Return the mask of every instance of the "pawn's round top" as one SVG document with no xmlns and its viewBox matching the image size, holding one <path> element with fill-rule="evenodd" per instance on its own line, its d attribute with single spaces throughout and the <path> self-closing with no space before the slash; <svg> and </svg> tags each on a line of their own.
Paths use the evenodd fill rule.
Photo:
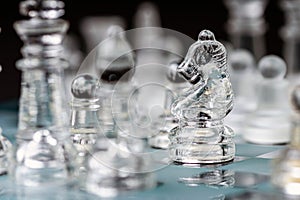
<svg viewBox="0 0 300 200">
<path fill-rule="evenodd" d="M 254 68 L 255 62 L 253 55 L 247 50 L 242 49 L 238 49 L 231 52 L 229 58 L 229 62 L 232 69 L 236 72 L 243 72 L 252 68 Z"/>
<path fill-rule="evenodd" d="M 199 33 L 198 40 L 202 41 L 211 40 L 215 40 L 215 36 L 214 35 L 211 31 L 207 30 L 203 30 Z"/>
<path fill-rule="evenodd" d="M 108 38 L 109 37 L 114 37 L 118 35 L 122 32 L 124 31 L 123 28 L 117 25 L 113 25 L 109 27 L 107 31 Z"/>
<path fill-rule="evenodd" d="M 277 56 L 273 55 L 269 55 L 264 57 L 259 61 L 258 66 L 258 67 L 263 77 L 267 79 L 283 79 L 285 75 L 286 71 L 286 64 L 284 61 L 284 60 Z"/>
<path fill-rule="evenodd" d="M 83 74 L 78 76 L 72 81 L 71 90 L 72 94 L 75 98 L 84 99 L 94 99 L 96 96 L 96 91 L 98 87 L 99 81 L 98 83 L 98 78 L 92 75 L 88 74 Z"/>
<path fill-rule="evenodd" d="M 293 90 L 291 96 L 291 101 L 293 108 L 294 106 L 295 111 L 300 113 L 300 85 L 297 85 Z"/>
</svg>

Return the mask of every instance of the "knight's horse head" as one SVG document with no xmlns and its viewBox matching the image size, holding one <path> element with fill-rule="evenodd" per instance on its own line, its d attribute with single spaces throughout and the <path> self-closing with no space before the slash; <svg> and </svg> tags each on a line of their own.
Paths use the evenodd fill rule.
<svg viewBox="0 0 300 200">
<path fill-rule="evenodd" d="M 214 63 L 214 66 L 221 68 L 226 64 L 226 51 L 224 46 L 220 42 L 216 41 L 214 35 L 210 30 L 204 30 L 199 33 L 198 39 L 189 49 L 187 54 L 183 62 L 178 66 L 177 71 L 186 79 L 193 84 L 197 83 L 204 78 L 205 72 L 203 71 L 205 66 L 206 66 L 210 63 Z M 226 68 L 223 69 L 226 70 Z"/>
</svg>

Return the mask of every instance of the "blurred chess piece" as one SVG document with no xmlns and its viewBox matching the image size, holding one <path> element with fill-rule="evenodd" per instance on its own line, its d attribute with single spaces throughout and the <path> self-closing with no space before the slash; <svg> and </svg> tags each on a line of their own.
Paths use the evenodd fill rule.
<svg viewBox="0 0 300 200">
<path fill-rule="evenodd" d="M 223 124 L 223 120 L 233 108 L 233 92 L 229 77 L 225 47 L 219 42 L 215 38 L 213 33 L 207 30 L 200 31 L 198 39 L 190 48 L 183 62 L 178 66 L 177 71 L 192 84 L 184 93 L 179 96 L 172 105 L 171 112 L 179 121 L 178 126 L 171 130 L 169 137 L 170 141 L 169 150 L 170 157 L 173 161 L 181 163 L 205 163 L 209 164 L 226 162 L 234 159 L 235 153 L 235 145 L 233 139 L 234 133 L 232 129 Z"/>
<path fill-rule="evenodd" d="M 292 121 L 291 142 L 285 149 L 281 151 L 281 152 L 277 158 L 273 160 L 272 167 L 271 181 L 274 186 L 282 192 L 289 195 L 296 197 L 295 199 L 298 199 L 300 194 L 300 181 L 299 177 L 300 163 L 300 108 L 300 86 L 296 86 L 293 91 L 291 96 L 291 100 L 293 107 L 295 111 L 292 117 Z"/>
<path fill-rule="evenodd" d="M 143 140 L 128 134 L 129 133 L 119 128 L 115 130 L 115 139 L 110 139 L 107 144 L 108 146 L 107 151 L 103 151 L 103 142 L 100 136 L 98 137 L 95 144 L 92 152 L 87 161 L 87 173 L 84 182 L 84 189 L 89 192 L 97 195 L 101 197 L 113 197 L 118 195 L 127 191 L 148 189 L 156 186 L 156 180 L 154 175 L 151 171 L 151 162 L 150 155 L 144 153 L 145 144 Z"/>
<path fill-rule="evenodd" d="M 100 107 L 99 99 L 97 96 L 97 91 L 99 83 L 98 78 L 89 74 L 80 74 L 73 80 L 71 90 L 73 95 L 73 99 L 71 105 L 71 127 L 70 131 L 72 140 L 77 150 L 79 159 L 82 164 L 82 170 L 85 170 L 84 166 L 86 161 L 87 156 L 92 152 L 93 147 L 98 139 L 98 145 L 100 145 L 100 141 L 102 141 L 102 146 L 101 144 L 103 150 L 107 149 L 106 138 L 100 126 L 98 119 L 98 113 L 101 108 Z"/>
<path fill-rule="evenodd" d="M 165 103 L 164 110 L 165 108 L 164 114 L 160 116 L 160 119 L 163 123 L 160 127 L 157 134 L 153 135 L 150 139 L 149 137 L 149 143 L 151 147 L 163 149 L 167 149 L 169 145 L 169 136 L 170 130 L 176 126 L 178 122 L 176 118 L 171 114 L 171 106 L 175 99 L 183 93 L 185 89 L 189 88 L 189 83 L 177 73 L 177 68 L 181 62 L 175 61 L 174 61 L 169 64 L 169 70 L 167 76 L 167 77 L 169 81 L 165 94 Z"/>
<path fill-rule="evenodd" d="M 286 64 L 279 56 L 270 55 L 264 57 L 259 61 L 258 66 L 260 72 L 263 78 L 258 82 L 257 93 L 257 108 L 246 118 L 243 134 L 244 139 L 249 142 L 261 144 L 279 144 L 288 143 L 290 140 L 290 107 L 288 102 L 289 86 L 288 81 L 284 78 L 286 71 Z"/>
<path fill-rule="evenodd" d="M 249 50 L 255 57 L 257 62 L 265 53 L 265 41 L 266 23 L 264 17 L 264 13 L 268 0 L 224 0 L 225 4 L 229 11 L 229 19 L 227 24 L 226 29 L 229 35 L 234 48 L 240 48 Z"/>
<path fill-rule="evenodd" d="M 258 74 L 256 70 L 256 65 L 255 60 L 252 54 L 248 50 L 242 49 L 235 49 L 237 50 L 232 50 L 231 54 L 228 55 L 228 59 L 230 75 L 232 85 L 235 97 L 235 105 L 233 109 L 225 120 L 226 123 L 233 129 L 236 134 L 241 134 L 243 127 L 242 125 L 247 115 L 251 112 L 256 108 L 256 91 L 255 93 L 257 78 L 258 80 Z"/>
<path fill-rule="evenodd" d="M 8 170 L 9 162 L 9 154 L 12 149 L 12 145 L 10 141 L 5 137 L 4 137 L 2 133 L 2 129 L 0 126 L 0 176 L 3 175 L 7 174 Z M 2 67 L 0 64 L 0 72 L 2 71 Z M 0 31 L 1 33 L 1 29 L 0 27 Z"/>
<path fill-rule="evenodd" d="M 108 38 L 97 47 L 96 64 L 96 69 L 101 86 L 98 94 L 101 101 L 100 102 L 102 108 L 99 111 L 99 117 L 100 123 L 108 137 L 115 137 L 116 129 L 128 129 L 128 127 L 123 127 L 129 124 L 129 112 L 128 101 L 131 94 L 134 90 L 135 85 L 133 77 L 135 70 L 135 55 L 131 48 L 131 47 L 126 38 L 122 28 L 118 26 L 113 26 L 108 29 Z"/>
<path fill-rule="evenodd" d="M 62 60 L 63 51 L 62 42 L 65 34 L 68 28 L 68 22 L 59 18 L 64 14 L 64 3 L 58 0 L 53 1 L 45 0 L 37 1 L 27 0 L 20 3 L 20 12 L 31 19 L 18 21 L 14 25 L 16 31 L 24 43 L 22 51 L 24 58 L 16 62 L 16 67 L 22 71 L 22 77 L 18 131 L 16 135 L 16 143 L 13 155 L 14 159 L 10 168 L 12 177 L 14 178 L 16 184 L 35 187 L 40 186 L 66 185 L 74 180 L 74 174 L 76 170 L 76 151 L 70 139 L 69 127 L 67 110 L 64 87 L 64 79 L 63 72 L 68 64 Z"/>
<path fill-rule="evenodd" d="M 12 145 L 10 141 L 5 137 L 3 136 L 1 126 L 0 128 L 0 176 L 3 175 L 7 174 L 9 165 L 9 154 L 12 149 Z"/>
<path fill-rule="evenodd" d="M 285 23 L 284 27 L 280 30 L 280 34 L 284 42 L 283 54 L 288 66 L 287 71 L 287 78 L 291 81 L 293 85 L 295 85 L 299 84 L 300 68 L 300 57 L 299 59 L 300 50 L 299 45 L 300 47 L 300 17 L 299 19 L 300 11 L 300 1 L 298 0 L 281 0 L 281 8 L 283 9 L 285 16 Z"/>
<path fill-rule="evenodd" d="M 120 16 L 89 16 L 84 18 L 83 18 L 81 22 L 80 23 L 80 30 L 84 38 L 84 39 L 86 46 L 86 51 L 89 52 L 93 49 L 100 43 L 107 38 L 107 31 L 109 27 L 114 26 L 114 25 L 119 26 L 123 29 L 125 29 L 126 25 L 125 20 Z"/>
<path fill-rule="evenodd" d="M 69 64 L 68 68 L 65 69 L 64 74 L 64 78 L 66 90 L 67 100 L 69 103 L 71 100 L 72 95 L 71 92 L 71 83 L 72 81 L 75 77 L 82 61 L 83 61 L 83 57 L 84 55 L 82 51 L 81 52 L 80 47 L 78 39 L 74 35 L 68 34 L 64 39 L 62 44 L 64 48 L 63 52 L 64 56 L 63 57 L 67 60 Z"/>
</svg>

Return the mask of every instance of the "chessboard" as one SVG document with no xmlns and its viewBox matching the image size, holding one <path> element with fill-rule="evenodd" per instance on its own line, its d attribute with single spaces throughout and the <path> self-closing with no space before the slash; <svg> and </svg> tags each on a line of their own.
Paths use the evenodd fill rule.
<svg viewBox="0 0 300 200">
<path fill-rule="evenodd" d="M 270 177 L 272 160 L 286 145 L 259 145 L 247 143 L 237 134 L 236 139 L 236 156 L 233 161 L 219 165 L 181 165 L 174 163 L 169 163 L 154 172 L 157 178 L 157 187 L 150 189 L 141 191 L 127 192 L 123 195 L 118 196 L 116 199 L 208 199 L 219 200 L 229 199 L 233 200 L 244 199 L 282 199 L 277 191 L 270 183 Z M 13 187 L 8 176 L 5 175 L 0 178 L 1 191 L 0 189 L 0 199 L 26 199 L 26 194 L 31 198 L 41 199 L 97 199 L 97 197 L 74 188 L 62 189 L 56 189 L 55 192 L 50 188 L 46 191 L 33 191 L 32 187 L 29 191 Z M 14 143 L 17 126 L 17 101 L 11 101 L 0 104 L 0 124 L 2 125 L 3 133 L 12 143 Z M 158 162 L 162 162 L 167 158 L 167 151 L 161 151 L 165 158 L 160 158 Z M 36 196 L 32 195 L 34 192 Z"/>
</svg>

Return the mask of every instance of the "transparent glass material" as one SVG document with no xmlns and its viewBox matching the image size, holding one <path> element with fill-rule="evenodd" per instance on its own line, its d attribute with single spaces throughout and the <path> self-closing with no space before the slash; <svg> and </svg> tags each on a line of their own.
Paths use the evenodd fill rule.
<svg viewBox="0 0 300 200">
<path fill-rule="evenodd" d="M 252 54 L 248 50 L 242 49 L 234 49 L 228 56 L 228 60 L 230 75 L 232 86 L 235 96 L 234 108 L 233 109 L 225 120 L 226 123 L 233 129 L 236 134 L 242 134 L 244 121 L 249 113 L 253 111 L 256 107 L 256 93 L 255 91 L 259 73 L 257 73 L 255 60 Z"/>
<path fill-rule="evenodd" d="M 178 74 L 176 70 L 180 63 L 181 62 L 175 61 L 174 61 L 169 64 L 169 69 L 167 75 L 169 82 L 165 91 L 165 97 L 164 114 L 160 116 L 160 120 L 165 122 L 163 126 L 158 130 L 159 132 L 148 139 L 150 146 L 154 148 L 167 149 L 169 145 L 169 134 L 171 129 L 177 126 L 178 121 L 171 113 L 171 106 L 175 99 L 188 88 L 189 84 L 189 83 Z"/>
<path fill-rule="evenodd" d="M 234 159 L 235 151 L 235 145 L 233 141 L 234 131 L 223 124 L 223 120 L 232 109 L 233 105 L 233 92 L 229 76 L 226 55 L 226 49 L 220 42 L 216 41 L 213 33 L 207 30 L 200 31 L 198 40 L 190 47 L 184 61 L 178 66 L 177 71 L 192 84 L 184 93 L 179 96 L 172 105 L 171 112 L 179 121 L 179 125 L 171 130 L 169 137 L 170 141 L 169 150 L 170 157 L 173 161 L 183 163 L 219 163 L 229 161 Z"/>
<path fill-rule="evenodd" d="M 76 168 L 76 150 L 71 143 L 70 136 L 68 129 L 68 116 L 65 96 L 64 79 L 63 71 L 68 66 L 61 58 L 63 50 L 62 43 L 65 34 L 68 28 L 68 23 L 62 19 L 58 19 L 64 12 L 63 7 L 64 3 L 60 1 L 25 1 L 20 4 L 21 13 L 27 15 L 31 19 L 16 22 L 14 26 L 24 45 L 21 51 L 24 58 L 20 60 L 16 63 L 18 69 L 22 70 L 22 77 L 20 102 L 18 131 L 16 135 L 16 143 L 13 154 L 12 166 L 10 166 L 10 171 L 15 180 L 16 184 L 31 186 L 38 186 L 41 184 L 51 185 L 52 184 L 65 184 L 72 180 L 73 175 Z"/>
<path fill-rule="evenodd" d="M 2 130 L 0 126 L 0 175 L 2 175 L 7 174 L 9 165 L 9 154 L 10 154 L 12 149 L 12 145 L 10 141 L 5 137 L 2 134 Z"/>
<path fill-rule="evenodd" d="M 100 123 L 108 137 L 116 137 L 116 126 L 119 125 L 127 124 L 129 115 L 127 102 L 129 94 L 134 90 L 134 81 L 132 78 L 135 72 L 135 56 L 127 40 L 123 34 L 123 29 L 118 26 L 113 26 L 108 29 L 108 38 L 97 47 L 96 64 L 96 70 L 98 73 L 101 86 L 98 94 L 100 99 L 101 109 L 99 111 L 99 119 Z"/>
<path fill-rule="evenodd" d="M 92 151 L 93 147 L 98 139 L 98 145 L 103 138 L 103 141 L 101 145 L 103 150 L 107 149 L 107 144 L 105 144 L 105 137 L 99 123 L 98 118 L 98 114 L 100 107 L 99 100 L 96 96 L 99 83 L 98 78 L 89 74 L 83 74 L 79 75 L 73 80 L 71 88 L 73 99 L 71 103 L 71 112 L 70 127 L 71 138 L 76 148 L 78 153 L 78 157 L 82 164 L 82 170 L 85 170 L 84 166 L 85 164 L 86 158 Z"/>
<path fill-rule="evenodd" d="M 256 60 L 260 59 L 265 53 L 265 41 L 266 23 L 264 19 L 264 13 L 268 0 L 224 0 L 229 12 L 229 19 L 227 24 L 226 29 L 229 35 L 234 48 L 240 48 L 249 50 L 255 57 Z"/>
<path fill-rule="evenodd" d="M 289 88 L 289 82 L 284 78 L 286 71 L 286 64 L 279 56 L 270 55 L 262 58 L 259 63 L 259 70 L 263 78 L 259 81 L 257 91 L 257 106 L 255 110 L 251 112 L 245 121 L 245 125 L 243 133 L 244 139 L 249 142 L 261 144 L 278 144 L 290 142 L 290 127 L 291 129 L 290 118 L 291 110 L 288 102 Z"/>
<path fill-rule="evenodd" d="M 156 180 L 153 173 L 151 173 L 150 168 L 151 161 L 149 156 L 143 152 L 145 145 L 145 141 L 128 134 L 128 129 L 122 127 L 116 126 L 114 134 L 117 136 L 113 139 L 106 140 L 107 149 L 103 149 L 103 138 L 98 137 L 91 153 L 88 157 L 86 165 L 87 171 L 85 178 L 83 182 L 84 183 L 83 188 L 87 191 L 102 197 L 113 197 L 118 195 L 121 193 L 132 190 L 138 190 L 150 188 L 156 186 Z M 90 85 L 97 83 L 94 82 Z M 131 123 L 128 120 L 127 123 Z M 122 113 L 116 114 L 121 115 Z"/>
<path fill-rule="evenodd" d="M 300 66 L 299 52 L 300 50 L 300 2 L 296 0 L 282 0 L 281 2 L 280 0 L 280 5 L 283 11 L 284 11 L 285 19 L 285 23 L 281 30 L 280 29 L 280 34 L 284 42 L 283 53 L 285 61 L 286 60 L 288 68 L 287 71 L 287 77 L 293 81 L 294 82 L 299 83 L 298 78 L 299 80 Z"/>
<path fill-rule="evenodd" d="M 294 108 L 295 112 L 293 116 L 293 124 L 291 134 L 291 142 L 285 149 L 281 151 L 281 154 L 277 158 L 273 160 L 272 164 L 272 168 L 271 181 L 274 186 L 282 192 L 296 197 L 295 199 L 299 198 L 300 194 L 300 176 L 299 172 L 300 168 L 300 125 L 300 119 L 299 115 L 300 107 L 300 86 L 296 86 L 293 91 L 291 97 L 292 104 Z"/>
</svg>

